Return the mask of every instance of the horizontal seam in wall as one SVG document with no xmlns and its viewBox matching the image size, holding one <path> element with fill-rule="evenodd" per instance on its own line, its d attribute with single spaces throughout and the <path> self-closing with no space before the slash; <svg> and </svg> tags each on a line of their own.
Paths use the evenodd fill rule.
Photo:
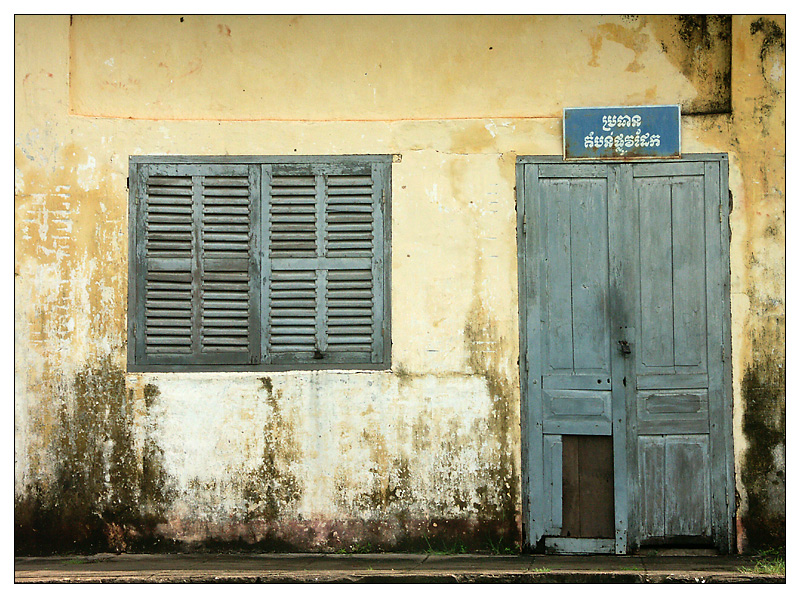
<svg viewBox="0 0 800 598">
<path fill-rule="evenodd" d="M 472 116 L 450 116 L 366 118 L 277 118 L 273 117 L 253 118 L 171 117 L 140 117 L 106 114 L 88 114 L 75 111 L 70 107 L 67 114 L 72 117 L 155 122 L 200 122 L 235 123 L 244 122 L 317 123 L 321 124 L 358 122 L 365 123 L 422 122 L 457 121 L 473 120 L 478 121 L 509 120 L 547 120 L 562 121 L 562 115 L 494 115 Z M 680 117 L 732 116 L 732 110 L 696 112 L 682 112 Z"/>
<path fill-rule="evenodd" d="M 346 118 L 246 118 L 224 118 L 220 119 L 207 117 L 184 118 L 168 117 L 142 117 L 88 114 L 76 112 L 70 109 L 67 115 L 75 117 L 92 118 L 115 120 L 122 120 L 160 122 L 164 121 L 171 122 L 257 122 L 318 123 L 322 124 L 359 122 L 368 123 L 405 122 L 432 122 L 460 120 L 561 120 L 562 116 L 454 116 L 407 118 L 370 118 L 366 119 Z"/>
</svg>

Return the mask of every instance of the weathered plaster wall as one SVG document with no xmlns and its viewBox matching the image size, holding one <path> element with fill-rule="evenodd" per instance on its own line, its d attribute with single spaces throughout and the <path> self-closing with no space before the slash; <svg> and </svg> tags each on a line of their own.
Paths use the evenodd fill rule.
<svg viewBox="0 0 800 598">
<path fill-rule="evenodd" d="M 167 119 L 391 120 L 424 118 L 525 117 L 558 117 L 562 105 L 582 105 L 589 89 L 597 106 L 613 104 L 622 88 L 631 103 L 666 103 L 679 97 L 689 111 L 720 109 L 719 94 L 729 87 L 730 19 L 710 18 L 698 25 L 695 19 L 575 16 L 432 16 L 424 18 L 385 16 L 226 17 L 222 19 L 197 17 L 155 19 L 147 16 L 75 19 L 73 23 L 70 102 L 75 115 Z M 663 85 L 665 49 L 680 76 Z M 687 42 L 702 49 L 686 51 Z"/>
<path fill-rule="evenodd" d="M 755 543 L 774 543 L 783 530 L 784 417 L 784 21 L 776 18 L 682 19 L 668 17 L 394 18 L 112 17 L 17 17 L 15 23 L 15 383 L 15 513 L 18 551 L 233 545 L 309 550 L 513 546 L 520 538 L 520 453 L 515 212 L 515 155 L 560 153 L 560 109 L 566 105 L 683 103 L 683 151 L 731 153 L 735 445 L 742 531 Z M 393 169 L 392 274 L 392 371 L 232 374 L 126 374 L 127 158 L 133 154 L 294 154 L 401 153 Z"/>
<path fill-rule="evenodd" d="M 785 170 L 786 158 L 785 135 L 785 17 L 756 17 L 738 20 L 739 33 L 733 59 L 743 64 L 734 80 L 733 146 L 737 163 L 742 172 L 742 190 L 737 208 L 737 256 L 734 272 L 734 298 L 740 305 L 734 315 L 735 324 L 740 326 L 739 353 L 734 372 L 736 425 L 741 424 L 745 442 L 736 446 L 741 473 L 738 480 L 742 506 L 739 519 L 745 532 L 744 543 L 755 549 L 785 543 L 786 484 L 785 423 L 786 412 L 785 245 Z"/>
</svg>

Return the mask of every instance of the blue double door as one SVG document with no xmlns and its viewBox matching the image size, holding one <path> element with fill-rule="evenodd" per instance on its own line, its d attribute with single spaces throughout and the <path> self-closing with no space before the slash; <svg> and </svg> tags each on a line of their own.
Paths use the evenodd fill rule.
<svg viewBox="0 0 800 598">
<path fill-rule="evenodd" d="M 566 163 L 551 157 L 519 158 L 517 174 L 520 260 L 520 302 L 525 534 L 530 546 L 566 553 L 606 552 L 627 553 L 648 545 L 712 545 L 724 552 L 732 548 L 732 460 L 727 165 L 725 155 L 698 155 L 672 161 L 629 163 Z"/>
</svg>

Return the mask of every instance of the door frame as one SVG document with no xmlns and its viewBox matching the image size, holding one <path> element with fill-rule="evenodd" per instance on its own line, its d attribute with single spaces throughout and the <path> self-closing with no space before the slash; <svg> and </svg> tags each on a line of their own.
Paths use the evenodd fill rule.
<svg viewBox="0 0 800 598">
<path fill-rule="evenodd" d="M 539 228 L 535 226 L 539 202 L 536 197 L 526 203 L 526 185 L 531 183 L 526 176 L 526 165 L 547 164 L 567 164 L 577 167 L 588 164 L 617 165 L 630 168 L 630 164 L 614 160 L 583 161 L 579 163 L 564 161 L 561 156 L 518 156 L 516 162 L 516 189 L 520 354 L 522 500 L 523 542 L 529 549 L 542 550 L 545 531 L 544 459 L 543 416 L 540 377 L 542 369 L 540 352 L 527 349 L 531 339 L 541 339 L 541 320 L 539 296 L 529 281 L 539 279 Z M 722 300 L 719 310 L 722 332 L 722 381 L 721 396 L 709 416 L 719 418 L 711 423 L 710 442 L 721 450 L 712 451 L 712 458 L 721 454 L 725 463 L 716 465 L 723 474 L 712 478 L 711 526 L 714 545 L 722 553 L 733 552 L 735 543 L 735 502 L 732 411 L 733 407 L 730 274 L 730 195 L 728 189 L 728 155 L 723 153 L 708 154 L 685 154 L 679 159 L 636 160 L 637 163 L 692 162 L 717 163 L 719 175 L 720 264 L 718 285 Z M 619 555 L 634 552 L 639 548 L 639 530 L 637 430 L 627 422 L 627 414 L 636 414 L 636 394 L 634 384 L 612 395 L 614 461 L 615 479 L 626 479 L 625 488 L 615 482 L 615 533 L 612 550 Z M 630 292 L 631 276 L 624 276 L 625 264 L 617 264 L 609 273 L 609 285 L 619 292 Z M 610 183 L 619 191 L 609 194 L 609 203 L 634 189 L 620 189 L 626 179 L 613 177 Z M 617 367 L 614 379 L 633 375 L 628 369 L 635 368 L 633 359 L 625 359 L 625 371 Z M 574 542 L 563 543 L 567 552 L 584 552 L 584 547 Z M 620 330 L 631 343 L 635 336 L 632 329 Z M 613 225 L 609 222 L 609 238 Z M 622 322 L 612 322 L 613 327 Z"/>
</svg>

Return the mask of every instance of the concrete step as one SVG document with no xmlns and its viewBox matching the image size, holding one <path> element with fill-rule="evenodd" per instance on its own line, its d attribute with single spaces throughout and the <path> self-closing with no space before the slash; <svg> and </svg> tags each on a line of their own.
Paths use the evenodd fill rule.
<svg viewBox="0 0 800 598">
<path fill-rule="evenodd" d="M 755 557 L 665 554 L 644 556 L 620 556 L 482 555 L 398 554 L 241 554 L 100 554 L 88 556 L 15 557 L 15 583 L 109 582 L 152 583 L 231 583 L 239 582 L 282 583 L 328 583 L 367 582 L 430 583 L 663 583 L 676 582 L 699 583 L 719 582 L 766 583 L 785 583 L 785 576 L 754 572 Z"/>
</svg>

